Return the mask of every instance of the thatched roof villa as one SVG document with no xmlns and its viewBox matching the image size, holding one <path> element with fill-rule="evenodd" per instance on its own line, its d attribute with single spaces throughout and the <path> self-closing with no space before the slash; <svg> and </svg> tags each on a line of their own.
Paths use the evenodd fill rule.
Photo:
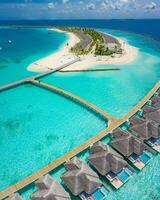
<svg viewBox="0 0 160 200">
<path fill-rule="evenodd" d="M 72 193 L 76 196 L 80 195 L 81 193 L 85 191 L 86 193 L 91 194 L 98 188 L 102 185 L 102 183 L 99 178 L 97 174 L 86 164 L 80 160 L 76 157 L 75 157 L 69 161 L 65 164 L 65 166 L 68 171 L 64 174 L 63 174 L 61 178 Z"/>
<path fill-rule="evenodd" d="M 44 175 L 46 176 L 43 176 L 37 181 L 35 183 L 38 188 L 38 190 L 31 195 L 31 199 L 34 200 L 70 200 L 70 196 L 69 195 L 60 184 L 49 175 Z"/>
<path fill-rule="evenodd" d="M 98 142 L 92 146 L 90 150 L 91 152 L 91 153 L 88 159 L 90 164 L 102 175 L 106 177 L 111 183 L 114 187 L 118 189 L 120 187 L 129 179 L 130 175 L 130 174 L 126 173 L 130 170 L 128 168 L 128 164 L 123 158 L 123 157 L 114 150 L 108 145 L 105 145 L 105 144 L 101 142 Z M 124 180 L 121 175 L 123 173 L 127 174 L 126 175 L 126 179 Z"/>
<path fill-rule="evenodd" d="M 76 157 L 75 157 L 70 160 L 71 161 L 66 162 L 65 166 L 68 171 L 64 173 L 61 177 L 67 187 L 72 193 L 73 195 L 82 197 L 86 199 L 95 199 L 94 197 L 94 193 L 97 192 L 104 198 L 105 195 L 101 192 L 100 188 L 102 187 L 102 183 L 97 174 L 85 163 Z"/>
<path fill-rule="evenodd" d="M 114 130 L 112 134 L 113 134 L 113 138 L 111 142 L 112 147 L 115 149 L 125 157 L 129 159 L 132 163 L 133 165 L 139 169 L 141 169 L 147 164 L 150 159 L 150 157 L 144 152 L 147 150 L 147 146 L 138 139 L 131 135 L 130 133 L 119 128 L 118 128 Z M 145 156 L 145 160 L 143 159 Z"/>
</svg>

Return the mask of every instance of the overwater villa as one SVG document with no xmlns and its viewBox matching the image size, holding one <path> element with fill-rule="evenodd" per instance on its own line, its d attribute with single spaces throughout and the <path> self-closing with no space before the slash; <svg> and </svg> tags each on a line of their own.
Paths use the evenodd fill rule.
<svg viewBox="0 0 160 200">
<path fill-rule="evenodd" d="M 144 119 L 137 116 L 134 116 L 130 118 L 129 121 L 129 126 L 131 127 L 137 124 L 140 124 L 146 121 Z"/>
<path fill-rule="evenodd" d="M 105 145 L 105 144 L 101 142 L 98 142 L 92 146 L 90 150 L 91 152 L 91 154 L 88 159 L 89 159 L 89 163 L 102 175 L 105 176 L 116 189 L 120 188 L 122 185 L 130 179 L 132 173 L 129 169 L 128 167 L 128 163 L 123 159 L 123 157 L 114 150 L 108 145 Z"/>
<path fill-rule="evenodd" d="M 151 158 L 148 154 L 147 149 L 148 149 L 147 146 L 138 139 L 130 134 L 130 133 L 119 128 L 118 128 L 113 131 L 113 137 L 111 143 L 112 147 L 115 149 L 130 161 L 136 168 L 140 170 L 144 168 L 144 166 L 148 163 Z"/>
<path fill-rule="evenodd" d="M 148 144 L 150 146 L 155 150 L 159 152 L 160 152 L 160 142 L 159 144 L 160 138 L 160 125 L 151 121 L 146 120 L 141 120 L 141 122 L 137 120 L 137 123 L 133 123 L 135 124 L 133 126 L 131 122 L 131 125 L 129 129 L 135 136 L 139 138 L 144 142 Z M 139 117 L 134 117 L 135 121 Z"/>
<path fill-rule="evenodd" d="M 80 160 L 76 157 L 74 157 L 69 161 L 65 163 L 65 167 L 68 171 L 64 173 L 61 177 L 67 187 L 72 193 L 73 195 L 78 196 L 83 200 L 102 200 L 106 198 L 106 194 L 108 193 L 106 189 L 103 185 L 99 177 L 87 164 Z"/>
<path fill-rule="evenodd" d="M 31 199 L 34 200 L 69 200 L 71 199 L 69 195 L 60 184 L 56 181 L 49 175 L 48 174 L 44 176 L 43 176 L 37 181 L 35 183 L 38 188 L 38 190 L 31 195 Z"/>
<path fill-rule="evenodd" d="M 160 107 L 160 94 L 157 95 L 159 96 L 153 96 L 150 100 L 153 107 L 158 108 Z"/>
<path fill-rule="evenodd" d="M 142 109 L 144 116 L 146 114 L 154 111 L 158 109 L 152 106 L 145 105 Z"/>
<path fill-rule="evenodd" d="M 17 193 L 15 193 L 13 194 L 7 198 L 5 199 L 8 200 L 25 200 Z"/>
<path fill-rule="evenodd" d="M 158 109 L 157 109 L 152 112 L 146 113 L 145 116 L 146 119 L 152 121 L 157 124 L 159 125 L 160 123 L 160 108 Z"/>
</svg>

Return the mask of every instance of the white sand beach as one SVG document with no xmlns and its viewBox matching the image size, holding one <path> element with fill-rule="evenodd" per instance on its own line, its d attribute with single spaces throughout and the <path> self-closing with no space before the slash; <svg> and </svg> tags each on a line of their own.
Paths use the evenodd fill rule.
<svg viewBox="0 0 160 200">
<path fill-rule="evenodd" d="M 138 54 L 138 49 L 130 45 L 126 42 L 121 39 L 116 37 L 121 44 L 121 48 L 123 49 L 123 53 L 121 54 L 116 54 L 113 56 L 95 56 L 92 54 L 85 55 L 83 56 L 79 56 L 81 60 L 63 69 L 63 71 L 68 70 L 82 69 L 86 69 L 90 68 L 95 65 L 106 64 L 126 64 L 131 62 L 134 61 Z M 65 32 L 69 35 L 69 39 L 66 44 L 60 48 L 60 50 L 55 53 L 54 53 L 35 62 L 28 66 L 28 70 L 30 71 L 39 72 L 45 72 L 61 66 L 72 61 L 76 58 L 76 56 L 70 52 L 71 47 L 72 47 L 81 40 L 75 35 L 76 34 Z M 51 29 L 57 31 L 61 32 L 57 29 Z"/>
</svg>

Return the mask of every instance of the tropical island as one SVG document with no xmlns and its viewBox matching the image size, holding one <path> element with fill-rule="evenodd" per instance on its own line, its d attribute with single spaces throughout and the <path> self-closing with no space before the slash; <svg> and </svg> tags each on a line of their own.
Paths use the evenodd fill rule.
<svg viewBox="0 0 160 200">
<path fill-rule="evenodd" d="M 111 36 L 107 35 L 103 33 L 98 32 L 93 29 L 85 28 L 69 28 L 62 27 L 60 30 L 72 33 L 73 33 L 81 40 L 71 48 L 71 52 L 76 54 L 77 55 L 86 55 L 90 53 L 95 54 L 93 55 L 109 56 L 115 53 L 118 54 L 122 54 L 122 52 L 121 45 L 117 39 Z"/>
<path fill-rule="evenodd" d="M 78 58 L 78 62 L 75 62 L 64 69 L 64 70 L 72 70 L 87 69 L 95 65 L 100 64 L 125 64 L 133 61 L 136 57 L 138 52 L 136 48 L 131 46 L 126 42 L 121 39 L 105 33 L 89 28 L 65 27 L 58 27 L 54 28 L 50 28 L 50 30 L 55 31 L 62 33 L 66 33 L 69 37 L 69 39 L 65 45 L 63 45 L 61 49 L 55 53 L 52 54 L 33 63 L 28 67 L 28 70 L 33 71 L 48 71 L 54 69 L 70 62 Z"/>
</svg>

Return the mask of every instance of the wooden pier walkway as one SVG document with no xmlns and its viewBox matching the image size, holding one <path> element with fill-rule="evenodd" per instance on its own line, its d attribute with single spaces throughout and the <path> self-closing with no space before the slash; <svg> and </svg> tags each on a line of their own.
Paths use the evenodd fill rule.
<svg viewBox="0 0 160 200">
<path fill-rule="evenodd" d="M 73 101 L 77 102 L 93 111 L 94 112 L 99 115 L 104 119 L 110 123 L 111 123 L 115 120 L 112 116 L 95 105 L 80 97 L 70 92 L 63 89 L 47 83 L 41 82 L 43 81 L 33 80 L 32 83 L 42 87 L 44 87 L 51 90 L 55 91 L 55 92 L 65 96 L 68 98 L 72 99 Z"/>
<path fill-rule="evenodd" d="M 51 74 L 63 69 L 81 60 L 78 57 L 74 59 L 74 60 L 62 65 L 62 66 L 56 68 L 47 72 L 38 74 L 38 75 L 33 76 L 17 81 L 13 82 L 9 84 L 3 85 L 5 86 L 0 86 L 0 92 L 5 91 L 3 90 L 7 90 L 14 87 L 27 83 L 33 80 L 38 79 Z"/>
<path fill-rule="evenodd" d="M 27 177 L 13 185 L 4 190 L 0 192 L 0 198 L 1 200 L 7 197 L 13 193 L 18 191 L 23 188 L 35 181 L 43 175 L 44 175 L 52 171 L 58 167 L 63 164 L 68 160 L 82 152 L 87 149 L 93 144 L 100 140 L 106 136 L 110 133 L 112 133 L 113 130 L 118 127 L 125 122 L 138 111 L 144 106 L 155 93 L 160 87 L 160 82 L 158 82 L 150 92 L 133 108 L 130 112 L 120 119 L 115 120 L 111 123 L 109 127 L 105 129 L 79 146 L 67 153 L 61 157 L 55 160 L 43 168 L 39 170 L 33 174 Z"/>
<path fill-rule="evenodd" d="M 69 70 L 63 69 L 65 70 L 61 70 L 58 72 L 65 73 L 80 72 L 95 72 L 110 71 L 118 71 L 121 69 L 119 68 L 107 68 L 109 69 L 105 68 L 101 68 L 97 69 L 85 69 L 77 70 L 79 69 L 75 70 L 77 69 L 73 70 L 75 69 L 71 70 Z"/>
<path fill-rule="evenodd" d="M 157 82 L 157 83 L 150 91 L 137 105 L 129 112 L 123 117 L 122 118 L 118 120 L 120 124 L 122 124 L 132 117 L 132 116 L 140 110 L 141 110 L 141 109 L 151 98 L 158 90 L 160 87 L 160 81 Z"/>
</svg>

